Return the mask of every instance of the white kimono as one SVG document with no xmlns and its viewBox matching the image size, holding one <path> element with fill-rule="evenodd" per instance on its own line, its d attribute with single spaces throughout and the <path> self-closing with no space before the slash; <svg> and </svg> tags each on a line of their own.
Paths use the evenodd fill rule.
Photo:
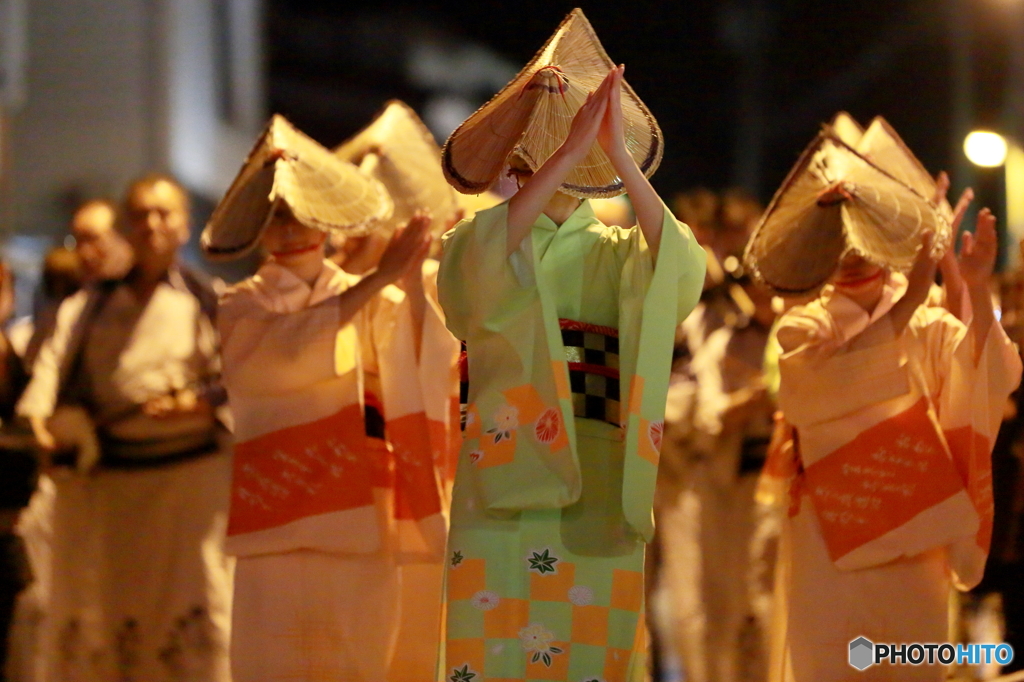
<svg viewBox="0 0 1024 682">
<path fill-rule="evenodd" d="M 848 298 L 829 289 L 816 301 L 787 312 L 779 327 L 781 385 L 778 403 L 796 429 L 803 472 L 796 477 L 780 563 L 778 618 L 774 635 L 772 679 L 812 682 L 823 680 L 942 680 L 946 674 L 942 666 L 873 666 L 862 674 L 848 665 L 848 644 L 861 635 L 879 643 L 945 642 L 947 638 L 947 607 L 950 584 L 967 590 L 980 580 L 987 554 L 992 522 L 991 451 L 1007 398 L 1019 381 L 1022 366 L 1016 350 L 996 321 L 989 330 L 977 364 L 973 332 L 941 307 L 919 306 L 903 333 L 896 335 L 886 315 L 906 289 L 906 279 L 894 273 L 887 284 L 882 300 L 870 316 Z"/>
<path fill-rule="evenodd" d="M 445 502 L 437 467 L 446 457 L 451 369 L 457 346 L 428 304 L 420 361 L 417 365 L 408 304 L 399 288 L 387 287 L 358 313 L 350 325 L 340 326 L 338 296 L 358 280 L 327 261 L 312 288 L 281 266 L 272 263 L 225 294 L 219 314 L 225 382 L 237 422 L 228 551 L 238 557 L 233 620 L 232 665 L 235 682 L 272 679 L 321 680 L 385 680 L 399 632 L 402 564 L 418 562 L 440 564 L 446 536 Z M 436 647 L 439 638 L 440 572 L 437 568 L 436 609 L 422 621 L 429 632 L 413 631 L 417 644 L 426 638 Z M 386 440 L 367 436 L 365 405 L 383 406 Z M 423 593 L 417 595 L 429 610 L 433 602 Z"/>
</svg>

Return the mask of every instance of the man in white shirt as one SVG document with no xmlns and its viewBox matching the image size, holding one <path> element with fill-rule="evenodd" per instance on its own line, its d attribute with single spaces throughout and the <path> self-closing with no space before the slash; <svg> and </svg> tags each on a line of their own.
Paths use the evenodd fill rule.
<svg viewBox="0 0 1024 682">
<path fill-rule="evenodd" d="M 227 680 L 226 654 L 230 574 L 221 550 L 225 525 L 230 465 L 214 410 L 224 399 L 219 384 L 214 327 L 215 295 L 200 279 L 177 262 L 177 251 L 189 238 L 187 193 L 171 178 L 153 174 L 131 184 L 123 208 L 128 240 L 135 251 L 135 264 L 124 278 L 95 283 L 66 300 L 59 309 L 55 331 L 38 353 L 32 379 L 17 407 L 18 414 L 27 417 L 40 444 L 60 461 L 60 452 L 77 447 L 72 470 L 58 476 L 54 527 L 51 617 L 40 649 L 55 679 Z M 98 444 L 98 461 L 89 476 L 81 474 L 93 466 L 89 443 Z M 56 418 L 53 414 L 84 414 L 89 418 Z"/>
</svg>

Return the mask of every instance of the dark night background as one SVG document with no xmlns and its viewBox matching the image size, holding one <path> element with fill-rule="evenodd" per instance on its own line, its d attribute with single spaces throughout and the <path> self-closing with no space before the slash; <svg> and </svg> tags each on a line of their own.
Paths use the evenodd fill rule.
<svg viewBox="0 0 1024 682">
<path fill-rule="evenodd" d="M 963 137 L 972 125 L 1004 126 L 1019 119 L 1011 110 L 1003 114 L 1010 39 L 1024 40 L 1011 0 L 958 3 L 941 0 L 879 0 L 839 3 L 816 0 L 692 0 L 685 2 L 581 2 L 612 60 L 627 64 L 627 78 L 658 119 L 666 138 L 666 154 L 653 182 L 663 195 L 700 185 L 718 189 L 739 183 L 767 200 L 819 125 L 844 108 L 865 124 L 877 113 L 886 116 L 930 170 L 950 169 L 955 188 L 973 181 L 983 198 L 997 202 L 1001 189 L 999 173 L 971 173 L 960 150 Z M 407 49 L 414 40 L 455 47 L 473 44 L 488 47 L 518 71 L 539 48 L 574 4 L 570 2 L 349 2 L 330 5 L 302 0 L 271 0 L 268 17 L 270 106 L 326 144 L 335 144 L 361 127 L 388 98 L 399 97 L 421 110 L 432 93 L 406 78 Z M 469 94 L 479 105 L 499 88 L 479 87 Z M 956 69 L 969 76 L 956 83 Z"/>
</svg>

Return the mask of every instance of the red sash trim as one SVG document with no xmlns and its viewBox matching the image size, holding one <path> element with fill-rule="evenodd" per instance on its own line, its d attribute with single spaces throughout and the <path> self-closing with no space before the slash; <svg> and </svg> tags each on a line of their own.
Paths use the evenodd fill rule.
<svg viewBox="0 0 1024 682">
<path fill-rule="evenodd" d="M 616 368 L 593 364 L 576 362 L 567 362 L 569 371 L 578 371 L 586 373 L 599 375 L 616 380 L 620 378 L 620 370 Z"/>
<path fill-rule="evenodd" d="M 436 461 L 442 460 L 447 443 L 446 438 L 441 438 L 435 443 L 431 436 L 437 430 L 431 428 L 432 423 L 422 411 L 387 421 L 388 440 L 392 446 L 395 463 L 395 518 L 402 520 L 421 520 L 442 511 L 441 498 L 435 466 Z"/>
<path fill-rule="evenodd" d="M 980 525 L 976 540 L 980 548 L 987 552 L 989 548 L 993 530 L 994 502 L 992 483 L 991 452 L 992 445 L 987 437 L 977 432 L 970 426 L 966 426 L 944 432 L 956 468 L 980 517 Z"/>
<path fill-rule="evenodd" d="M 866 430 L 845 445 L 805 468 L 804 489 L 811 497 L 830 556 L 834 561 L 905 524 L 922 512 L 948 499 L 964 489 L 964 481 L 955 469 L 934 423 L 929 417 L 927 400 L 923 398 L 909 409 Z"/>
<path fill-rule="evenodd" d="M 619 338 L 619 331 L 615 328 L 576 321 L 563 318 L 559 318 L 559 326 L 561 330 L 586 332 L 595 333 L 615 338 Z"/>
<path fill-rule="evenodd" d="M 366 439 L 360 405 L 350 405 L 331 416 L 312 422 L 282 429 L 235 445 L 233 461 L 233 474 L 228 535 L 236 535 L 274 528 L 311 516 L 354 509 L 373 504 L 374 463 L 366 455 Z"/>
</svg>

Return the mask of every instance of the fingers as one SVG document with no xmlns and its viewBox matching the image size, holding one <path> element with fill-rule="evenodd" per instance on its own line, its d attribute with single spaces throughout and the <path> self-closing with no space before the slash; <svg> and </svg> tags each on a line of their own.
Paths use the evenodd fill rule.
<svg viewBox="0 0 1024 682">
<path fill-rule="evenodd" d="M 987 240 L 990 239 L 994 240 L 996 236 L 995 225 L 996 227 L 996 218 L 989 208 L 983 208 L 979 213 L 976 222 L 976 228 L 975 232 L 976 236 L 979 240 L 983 239 Z"/>
<path fill-rule="evenodd" d="M 423 211 L 417 211 L 404 227 L 397 230 L 392 239 L 392 243 L 387 251 L 394 254 L 403 264 L 408 259 L 416 260 L 419 253 L 426 253 L 429 249 L 432 239 L 429 231 L 431 220 L 429 212 Z"/>
<path fill-rule="evenodd" d="M 974 234 L 970 232 L 964 232 L 961 238 L 961 251 L 960 249 L 961 258 L 973 255 L 974 247 Z"/>
<path fill-rule="evenodd" d="M 975 248 L 978 253 L 988 260 L 994 261 L 998 247 L 998 238 L 996 228 L 996 218 L 992 212 L 987 208 L 981 210 L 976 223 L 975 236 Z"/>
<path fill-rule="evenodd" d="M 620 99 L 621 87 L 623 77 L 624 65 L 619 65 L 611 69 L 606 76 L 599 87 L 597 94 L 606 98 L 609 104 L 616 102 Z"/>
<path fill-rule="evenodd" d="M 934 274 L 938 263 L 933 251 L 933 245 L 935 237 L 934 233 L 928 230 L 922 234 L 921 247 L 917 254 L 916 259 L 909 277 L 912 283 L 916 280 L 928 284 L 934 278 Z"/>
<path fill-rule="evenodd" d="M 609 78 L 607 75 L 602 81 L 597 88 L 588 94 L 588 98 L 581 110 L 589 106 L 589 110 L 594 110 L 601 109 L 603 114 L 603 109 L 606 105 L 607 101 L 607 95 L 609 88 Z"/>
<path fill-rule="evenodd" d="M 621 107 L 621 86 L 623 79 L 624 65 L 621 65 L 612 70 L 612 83 L 609 89 L 609 106 Z"/>
<path fill-rule="evenodd" d="M 591 93 L 590 100 L 591 109 L 595 111 L 600 111 L 602 116 L 607 105 L 608 81 L 606 78 L 596 90 Z"/>
<path fill-rule="evenodd" d="M 603 84 L 597 89 L 588 93 L 585 101 L 576 114 L 573 121 L 574 126 L 579 126 L 603 115 L 605 100 L 602 89 Z"/>
<path fill-rule="evenodd" d="M 622 75 L 624 67 L 620 65 L 609 70 L 599 86 L 593 93 L 595 99 L 602 100 L 609 102 L 619 94 L 622 79 Z"/>
<path fill-rule="evenodd" d="M 974 194 L 973 189 L 967 187 L 961 195 L 954 209 L 951 226 L 954 237 L 960 226 L 968 208 L 974 199 Z"/>
<path fill-rule="evenodd" d="M 410 245 L 422 240 L 424 234 L 428 232 L 431 221 L 431 217 L 428 211 L 417 211 L 406 224 L 395 229 L 390 241 L 389 248 L 400 248 L 404 245 L 408 244 Z"/>
<path fill-rule="evenodd" d="M 936 178 L 936 190 L 932 201 L 936 204 L 939 204 L 947 195 L 950 185 L 950 180 L 948 174 L 944 171 L 940 171 Z"/>
<path fill-rule="evenodd" d="M 423 261 L 428 255 L 432 245 L 432 240 L 427 236 L 419 245 L 418 249 L 417 249 L 411 262 L 410 267 Z"/>
<path fill-rule="evenodd" d="M 965 232 L 961 238 L 961 247 L 959 259 L 959 266 L 969 286 L 986 286 L 994 266 L 998 250 L 998 239 L 996 231 L 996 218 L 989 209 L 985 208 L 979 212 L 974 232 Z"/>
<path fill-rule="evenodd" d="M 962 248 L 967 248 L 967 253 L 971 253 L 976 250 L 995 246 L 997 239 L 995 226 L 996 224 L 996 219 L 989 208 L 984 208 L 980 210 L 976 219 L 975 228 L 974 233 L 965 232 L 962 239 Z"/>
<path fill-rule="evenodd" d="M 921 238 L 921 248 L 918 254 L 918 260 L 930 259 L 935 237 L 934 232 L 929 230 L 922 233 Z"/>
<path fill-rule="evenodd" d="M 406 230 L 410 230 L 415 235 L 421 235 L 427 231 L 431 222 L 431 216 L 429 212 L 420 210 L 416 212 L 409 221 L 406 226 Z"/>
<path fill-rule="evenodd" d="M 616 68 L 612 67 L 603 79 L 596 92 L 602 96 L 606 96 L 608 91 L 610 90 L 615 78 Z"/>
</svg>

